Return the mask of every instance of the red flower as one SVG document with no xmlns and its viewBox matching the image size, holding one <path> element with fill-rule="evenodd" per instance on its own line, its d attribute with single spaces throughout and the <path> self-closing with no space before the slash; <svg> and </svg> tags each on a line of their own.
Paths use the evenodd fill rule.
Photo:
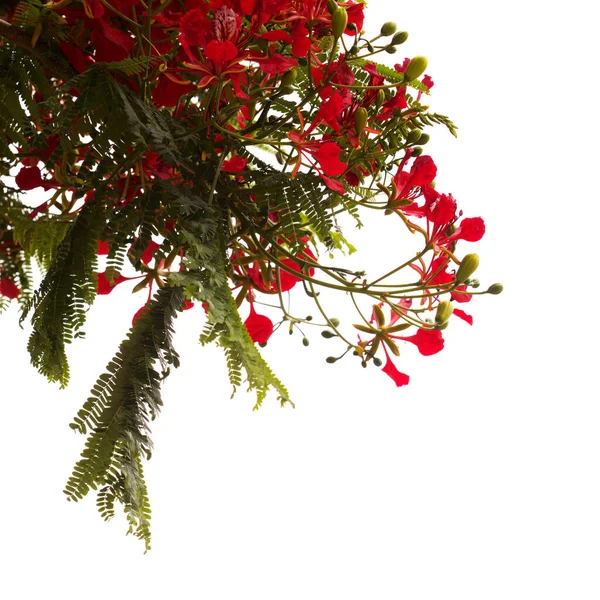
<svg viewBox="0 0 600 600">
<path fill-rule="evenodd" d="M 20 290 L 16 284 L 12 280 L 7 277 L 0 277 L 0 295 L 13 299 L 17 298 L 21 294 Z"/>
<path fill-rule="evenodd" d="M 437 168 L 432 158 L 426 155 L 418 156 L 415 160 L 411 168 L 409 173 L 403 171 L 403 166 L 410 156 L 409 153 L 401 163 L 396 174 L 393 176 L 394 198 L 393 202 L 405 199 L 413 199 L 420 193 L 420 189 L 428 188 L 434 180 L 437 173 Z M 408 214 L 417 214 L 417 213 L 402 209 Z M 413 188 L 421 188 L 415 192 Z M 418 216 L 425 216 L 419 213 Z"/>
<path fill-rule="evenodd" d="M 266 343 L 273 333 L 273 323 L 268 317 L 259 314 L 255 312 L 252 301 L 250 304 L 250 314 L 244 323 L 245 326 L 253 342 L 261 344 Z"/>
<path fill-rule="evenodd" d="M 243 172 L 249 159 L 237 156 L 234 156 L 229 159 L 224 161 L 222 166 L 222 170 L 226 172 L 237 173 Z"/>
</svg>

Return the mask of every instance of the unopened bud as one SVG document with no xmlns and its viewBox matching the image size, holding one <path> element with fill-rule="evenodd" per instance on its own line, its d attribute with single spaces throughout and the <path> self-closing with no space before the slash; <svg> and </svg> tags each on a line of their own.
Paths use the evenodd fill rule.
<svg viewBox="0 0 600 600">
<path fill-rule="evenodd" d="M 408 133 L 406 140 L 408 144 L 413 144 L 418 142 L 422 135 L 422 131 L 418 129 L 414 129 Z"/>
<path fill-rule="evenodd" d="M 363 107 L 359 107 L 355 112 L 354 118 L 355 124 L 355 131 L 358 136 L 362 134 L 366 125 L 368 116 L 367 110 Z"/>
<path fill-rule="evenodd" d="M 331 364 L 335 363 L 338 359 L 338 358 L 331 356 L 329 357 L 327 357 L 326 360 L 327 363 Z"/>
<path fill-rule="evenodd" d="M 286 72 L 283 77 L 281 81 L 281 87 L 291 87 L 295 82 L 297 78 L 298 74 L 297 70 L 294 68 L 292 68 Z"/>
<path fill-rule="evenodd" d="M 393 54 L 397 52 L 397 48 L 395 46 L 391 45 L 390 45 L 386 47 L 385 50 L 388 54 Z"/>
<path fill-rule="evenodd" d="M 411 81 L 416 79 L 422 75 L 425 71 L 429 62 L 425 56 L 417 56 L 411 59 L 404 73 L 405 81 Z"/>
<path fill-rule="evenodd" d="M 396 31 L 397 27 L 396 23 L 392 22 L 387 22 L 382 25 L 380 32 L 381 36 L 389 36 L 393 35 Z"/>
<path fill-rule="evenodd" d="M 325 339 L 330 339 L 337 336 L 336 335 L 336 334 L 328 330 L 325 330 L 321 332 L 322 337 L 327 338 Z"/>
<path fill-rule="evenodd" d="M 327 9 L 331 15 L 332 14 L 333 14 L 338 7 L 338 3 L 333 0 L 328 0 L 327 5 Z"/>
<path fill-rule="evenodd" d="M 345 30 L 348 23 L 348 16 L 347 11 L 344 7 L 339 7 L 333 12 L 332 19 L 332 29 L 335 39 L 340 38 L 343 34 Z"/>
<path fill-rule="evenodd" d="M 340 320 L 337 318 L 334 317 L 329 319 L 330 324 L 334 327 L 338 327 L 340 324 Z"/>
<path fill-rule="evenodd" d="M 374 357 L 373 360 L 374 365 L 378 367 L 379 367 L 382 365 L 382 361 L 380 358 L 376 357 Z"/>
<path fill-rule="evenodd" d="M 441 325 L 449 320 L 453 312 L 453 306 L 451 302 L 446 300 L 440 302 L 437 308 L 435 316 L 435 322 L 437 325 Z"/>
<path fill-rule="evenodd" d="M 308 338 L 304 337 L 302 341 L 303 345 L 303 346 L 308 347 L 310 343 Z"/>
<path fill-rule="evenodd" d="M 418 144 L 421 145 L 425 145 L 430 139 L 430 138 L 429 134 L 423 132 L 419 139 Z"/>
<path fill-rule="evenodd" d="M 456 281 L 460 284 L 464 282 L 475 272 L 478 267 L 479 263 L 479 256 L 474 253 L 470 254 L 467 254 L 463 259 L 457 271 L 456 276 Z"/>
<path fill-rule="evenodd" d="M 409 35 L 407 31 L 403 31 L 395 34 L 391 41 L 392 46 L 393 45 L 400 45 L 406 42 L 408 38 Z"/>
<path fill-rule="evenodd" d="M 487 293 L 494 295 L 497 295 L 503 292 L 503 285 L 500 283 L 495 283 L 488 288 Z"/>
<path fill-rule="evenodd" d="M 383 89 L 381 89 L 378 91 L 377 98 L 377 104 L 380 105 L 385 101 L 385 94 Z"/>
<path fill-rule="evenodd" d="M 414 148 L 412 153 L 411 155 L 412 157 L 416 157 L 422 154 L 423 150 L 421 147 L 416 147 L 418 148 Z"/>
</svg>

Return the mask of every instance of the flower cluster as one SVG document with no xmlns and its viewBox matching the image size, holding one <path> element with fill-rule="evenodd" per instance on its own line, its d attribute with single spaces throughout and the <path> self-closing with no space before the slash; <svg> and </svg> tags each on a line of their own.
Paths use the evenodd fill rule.
<svg viewBox="0 0 600 600">
<path fill-rule="evenodd" d="M 395 54 L 409 35 L 387 22 L 376 37 L 368 40 L 362 32 L 365 4 L 352 0 L 337 3 L 332 0 L 174 0 L 149 3 L 142 0 L 60 0 L 38 9 L 39 19 L 24 19 L 20 3 L 12 14 L 12 29 L 30 37 L 30 52 L 35 56 L 39 43 L 54 52 L 59 69 L 47 75 L 46 86 L 31 85 L 36 111 L 29 111 L 35 128 L 14 144 L 15 186 L 22 192 L 36 191 L 44 200 L 30 208 L 28 218 L 34 223 L 53 219 L 72 220 L 89 204 L 101 202 L 108 206 L 107 221 L 97 235 L 98 255 L 108 255 L 108 267 L 96 273 L 97 294 L 106 295 L 117 285 L 136 279 L 135 291 L 147 288 L 149 303 L 153 288 L 175 285 L 197 266 L 197 244 L 186 223 L 190 213 L 166 201 L 148 202 L 154 190 L 178 188 L 220 208 L 226 227 L 222 232 L 228 261 L 225 273 L 239 309 L 247 302 L 246 328 L 253 341 L 264 345 L 281 323 L 320 325 L 292 315 L 282 297 L 301 288 L 314 299 L 322 287 L 372 303 L 372 318 L 362 317 L 356 340 L 334 323 L 318 300 L 317 306 L 330 337 L 340 338 L 363 363 L 385 364 L 383 370 L 399 386 L 409 381 L 391 362 L 390 353 L 399 356 L 398 340 L 413 343 L 424 356 L 439 352 L 444 344 L 442 333 L 452 315 L 471 323 L 472 317 L 454 306 L 470 301 L 479 282 L 470 278 L 479 261 L 475 253 L 459 259 L 456 248 L 459 242 L 478 242 L 486 230 L 481 217 L 463 217 L 453 196 L 435 190 L 436 164 L 422 149 L 430 137 L 422 129 L 439 122 L 455 133 L 450 119 L 428 111 L 421 101 L 433 86 L 424 56 L 403 59 L 390 68 L 375 63 L 377 53 Z M 336 250 L 352 247 L 337 227 L 337 215 L 369 209 L 398 217 L 398 226 L 422 237 L 422 248 L 387 275 L 370 280 L 365 274 L 322 264 L 318 249 Z M 130 110 L 132 96 L 148 107 L 146 115 L 125 115 L 130 126 L 146 133 L 128 141 L 115 140 L 107 152 L 102 126 L 110 120 L 96 107 L 88 109 L 101 117 L 79 116 L 66 127 L 62 116 L 84 108 L 94 72 L 110 79 L 114 98 L 124 100 L 120 110 Z M 283 316 L 278 324 L 256 310 L 262 296 L 275 297 Z M 147 126 L 150 118 L 170 119 L 179 135 L 161 139 Z M 200 300 L 210 321 L 211 301 L 198 287 L 187 285 L 184 310 Z M 10 299 L 18 297 L 19 287 L 0 271 L 0 294 Z M 414 281 L 395 283 L 394 276 L 413 272 Z M 190 163 L 179 158 L 192 146 L 197 153 Z M 124 275 L 123 254 L 138 274 Z M 143 205 L 150 229 L 138 218 Z"/>
</svg>

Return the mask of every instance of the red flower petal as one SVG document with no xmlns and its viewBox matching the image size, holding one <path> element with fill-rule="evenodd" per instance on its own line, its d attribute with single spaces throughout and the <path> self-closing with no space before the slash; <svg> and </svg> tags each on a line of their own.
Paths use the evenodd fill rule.
<svg viewBox="0 0 600 600">
<path fill-rule="evenodd" d="M 462 310 L 458 309 L 454 308 L 453 315 L 455 315 L 469 324 L 469 325 L 473 325 L 473 317 Z"/>
<path fill-rule="evenodd" d="M 152 240 L 150 240 L 149 244 L 142 254 L 141 259 L 143 263 L 148 264 L 152 261 L 154 251 L 160 248 L 160 244 Z"/>
<path fill-rule="evenodd" d="M 156 106 L 175 107 L 182 96 L 196 90 L 196 86 L 189 84 L 180 84 L 175 82 L 165 75 L 161 75 L 158 82 L 152 94 L 152 99 Z"/>
<path fill-rule="evenodd" d="M 325 175 L 333 176 L 337 176 L 341 175 L 346 171 L 347 165 L 339 160 L 339 154 L 342 152 L 340 146 L 334 142 L 327 142 L 320 145 L 318 149 L 314 152 L 314 157 L 319 163 Z"/>
<path fill-rule="evenodd" d="M 479 241 L 483 236 L 485 232 L 485 225 L 483 219 L 479 217 L 463 219 L 452 235 L 447 238 L 447 241 L 462 240 L 473 242 Z"/>
<path fill-rule="evenodd" d="M 221 66 L 226 62 L 233 60 L 238 54 L 238 49 L 235 44 L 228 40 L 225 41 L 211 40 L 208 44 L 204 52 L 205 57 L 213 61 L 217 66 Z"/>
<path fill-rule="evenodd" d="M 273 333 L 273 323 L 268 317 L 256 313 L 252 305 L 251 306 L 250 314 L 244 323 L 244 324 L 253 342 L 261 344 L 266 343 Z"/>
<path fill-rule="evenodd" d="M 406 374 L 400 372 L 391 360 L 386 350 L 386 363 L 382 370 L 387 375 L 393 380 L 397 387 L 403 386 L 409 384 L 410 377 Z"/>
<path fill-rule="evenodd" d="M 18 174 L 16 174 L 15 181 L 20 190 L 26 191 L 31 190 L 43 185 L 40 168 L 36 166 L 30 167 L 22 167 Z"/>
<path fill-rule="evenodd" d="M 0 278 L 0 295 L 13 299 L 17 298 L 21 294 L 20 290 L 16 284 L 12 280 L 7 277 L 2 277 L 4 278 Z"/>
<path fill-rule="evenodd" d="M 97 282 L 97 291 L 98 295 L 107 295 L 113 290 L 115 286 L 124 281 L 128 279 L 128 278 L 120 274 L 114 277 L 111 283 L 109 282 L 105 272 L 101 272 L 96 274 Z"/>
<path fill-rule="evenodd" d="M 237 173 L 244 172 L 248 159 L 237 156 L 233 156 L 233 157 L 223 162 L 222 170 L 226 172 Z"/>
<path fill-rule="evenodd" d="M 403 337 L 397 335 L 397 339 L 401 339 L 412 343 L 416 345 L 418 350 L 422 355 L 427 356 L 435 354 L 441 351 L 444 347 L 444 341 L 441 331 L 428 329 L 419 329 L 413 336 Z"/>
</svg>

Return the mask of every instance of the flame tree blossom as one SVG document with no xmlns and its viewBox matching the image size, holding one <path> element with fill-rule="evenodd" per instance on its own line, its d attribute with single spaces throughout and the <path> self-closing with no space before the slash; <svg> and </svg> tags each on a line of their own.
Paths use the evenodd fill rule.
<svg viewBox="0 0 600 600">
<path fill-rule="evenodd" d="M 198 305 L 200 343 L 216 343 L 224 352 L 233 391 L 245 383 L 256 393 L 256 409 L 272 391 L 283 405 L 291 405 L 290 394 L 265 361 L 258 345 L 282 343 L 281 330 L 306 347 L 315 333 L 331 342 L 328 366 L 347 356 L 401 388 L 411 380 L 402 367 L 403 352 L 426 357 L 442 352 L 448 337 L 462 331 L 455 322 L 474 322 L 462 308 L 479 295 L 500 293 L 500 283 L 484 288 L 476 277 L 480 260 L 473 248 L 486 232 L 484 219 L 459 209 L 460 190 L 441 190 L 435 179 L 444 167 L 423 151 L 434 123 L 457 134 L 451 119 L 432 109 L 434 84 L 424 56 L 402 56 L 392 68 L 373 61 L 380 55 L 398 53 L 408 36 L 389 21 L 374 38 L 362 31 L 367 5 L 353 0 L 177 0 L 151 3 L 134 0 L 64 0 L 39 4 L 23 18 L 23 2 L 3 10 L 0 25 L 0 62 L 7 71 L 0 81 L 1 115 L 0 159 L 9 181 L 3 188 L 3 209 L 0 213 L 0 311 L 14 301 L 32 330 L 28 348 L 34 368 L 63 387 L 69 382 L 68 346 L 82 338 L 89 307 L 96 300 L 118 304 L 120 293 L 142 294 L 132 326 L 71 426 L 87 437 L 86 447 L 65 488 L 69 500 L 78 500 L 96 488 L 101 515 L 109 519 L 117 501 L 122 504 L 132 531 L 150 547 L 150 511 L 141 460 L 152 454 L 149 426 L 162 407 L 161 382 L 181 360 L 172 343 L 177 315 Z M 361 226 L 366 212 L 396 223 L 393 238 L 376 237 L 380 260 L 366 266 L 353 256 L 352 230 L 342 230 L 348 216 Z M 356 311 L 356 318 L 342 323 L 334 316 L 345 301 Z M 44 271 L 40 283 L 31 278 L 32 260 Z M 382 267 L 392 255 L 398 262 L 386 273 Z"/>
</svg>

